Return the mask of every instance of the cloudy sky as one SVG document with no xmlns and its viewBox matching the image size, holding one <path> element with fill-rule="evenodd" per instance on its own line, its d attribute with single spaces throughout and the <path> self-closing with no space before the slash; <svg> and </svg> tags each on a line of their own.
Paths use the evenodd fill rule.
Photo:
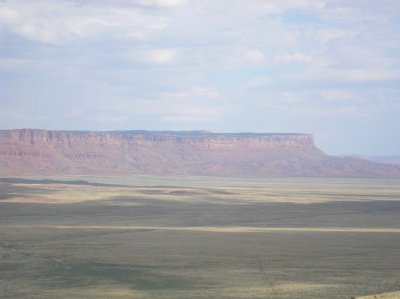
<svg viewBox="0 0 400 299">
<path fill-rule="evenodd" d="M 302 132 L 314 134 L 317 145 L 330 154 L 355 154 L 400 155 L 400 1 L 394 0 L 161 0 L 0 0 L 0 129 L 29 128 L 96 130 L 144 129 L 153 130 L 210 130 L 218 132 Z"/>
</svg>

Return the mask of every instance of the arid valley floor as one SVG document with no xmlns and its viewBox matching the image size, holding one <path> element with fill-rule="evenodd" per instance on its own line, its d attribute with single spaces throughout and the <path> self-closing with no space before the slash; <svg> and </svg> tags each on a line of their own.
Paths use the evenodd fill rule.
<svg viewBox="0 0 400 299">
<path fill-rule="evenodd" d="M 400 290 L 400 179 L 330 179 L 185 177 L 132 175 L 108 177 L 71 177 L 0 179 L 0 298 L 346 298 Z"/>
</svg>

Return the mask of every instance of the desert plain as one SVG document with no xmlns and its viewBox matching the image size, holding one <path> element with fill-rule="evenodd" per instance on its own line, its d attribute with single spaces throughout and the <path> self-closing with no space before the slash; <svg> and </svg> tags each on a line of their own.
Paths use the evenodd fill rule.
<svg viewBox="0 0 400 299">
<path fill-rule="evenodd" d="M 182 176 L 126 175 L 122 176 L 79 176 L 6 178 L 0 179 L 0 298 L 347 298 L 400 291 L 400 179 L 312 178 L 241 178 Z"/>
</svg>

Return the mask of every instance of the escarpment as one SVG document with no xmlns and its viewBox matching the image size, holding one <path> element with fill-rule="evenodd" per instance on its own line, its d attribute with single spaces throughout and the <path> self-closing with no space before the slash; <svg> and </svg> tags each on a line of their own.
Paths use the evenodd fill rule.
<svg viewBox="0 0 400 299">
<path fill-rule="evenodd" d="M 330 157 L 314 146 L 313 135 L 305 134 L 239 133 L 213 133 L 205 131 L 174 132 L 170 131 L 120 131 L 102 132 L 80 131 L 51 131 L 30 129 L 0 131 L 0 176 L 76 174 L 125 174 L 132 173 L 155 174 L 200 175 L 245 176 L 310 176 L 393 177 L 400 176 L 400 166 L 385 165 L 359 159 Z"/>
</svg>

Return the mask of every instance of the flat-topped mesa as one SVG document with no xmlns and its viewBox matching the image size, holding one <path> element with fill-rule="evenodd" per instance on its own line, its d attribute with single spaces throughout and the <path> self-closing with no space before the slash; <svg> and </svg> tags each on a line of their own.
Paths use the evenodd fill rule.
<svg viewBox="0 0 400 299">
<path fill-rule="evenodd" d="M 132 173 L 155 174 L 264 176 L 387 176 L 400 176 L 400 167 L 378 164 L 358 159 L 329 157 L 314 145 L 312 134 L 274 133 L 214 133 L 207 131 L 106 131 L 102 132 L 82 131 L 52 131 L 33 129 L 21 129 L 19 130 L 0 130 L 0 176 L 72 174 L 123 174 Z"/>
<path fill-rule="evenodd" d="M 22 129 L 18 130 L 0 131 L 0 142 L 2 143 L 35 147 L 40 146 L 44 146 L 78 148 L 84 146 L 123 146 L 124 148 L 137 145 L 156 145 L 165 144 L 180 147 L 185 145 L 209 148 L 213 147 L 220 148 L 230 148 L 240 146 L 246 148 L 264 148 L 280 146 L 291 147 L 315 147 L 312 135 L 308 134 L 274 133 L 214 133 L 207 131 L 118 131 L 101 132 L 81 131 L 50 131 L 34 129 Z"/>
<path fill-rule="evenodd" d="M 112 141 L 112 135 L 108 132 L 73 131 L 50 131 L 38 129 L 19 129 L 15 130 L 6 130 L 0 131 L 0 142 L 9 142 L 19 144 L 36 146 L 34 145 L 51 145 L 55 146 L 60 145 L 65 145 L 72 146 L 82 144 L 96 144 L 108 142 Z"/>
</svg>

